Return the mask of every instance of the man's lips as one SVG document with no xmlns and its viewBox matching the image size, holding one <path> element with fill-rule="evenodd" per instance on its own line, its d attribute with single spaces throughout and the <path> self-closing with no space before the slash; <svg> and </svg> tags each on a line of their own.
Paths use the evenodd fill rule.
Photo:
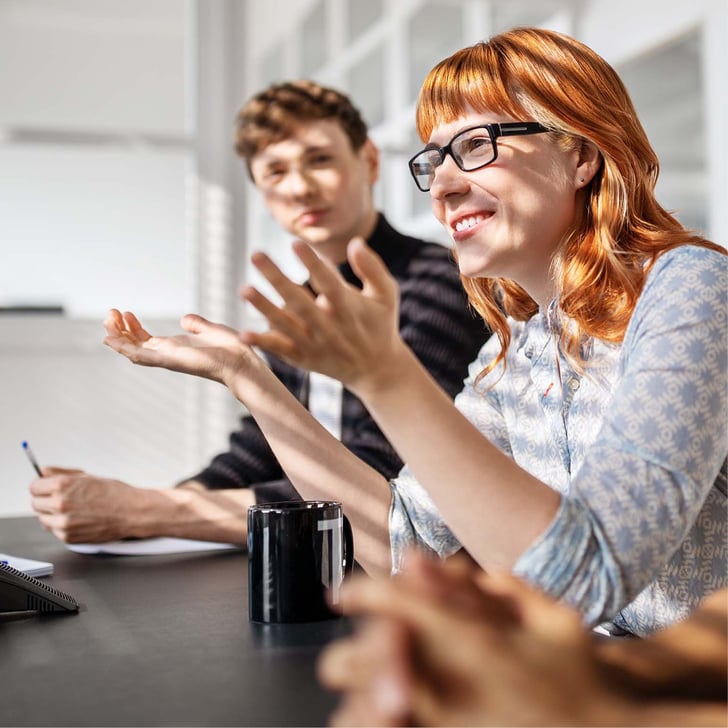
<svg viewBox="0 0 728 728">
<path fill-rule="evenodd" d="M 297 222 L 304 225 L 313 225 L 320 221 L 326 214 L 329 210 L 322 208 L 318 208 L 316 209 L 312 209 L 306 210 L 297 217 Z"/>
</svg>

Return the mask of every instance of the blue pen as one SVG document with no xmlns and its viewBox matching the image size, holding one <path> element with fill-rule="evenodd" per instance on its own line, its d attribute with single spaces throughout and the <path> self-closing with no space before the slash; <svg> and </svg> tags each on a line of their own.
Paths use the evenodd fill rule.
<svg viewBox="0 0 728 728">
<path fill-rule="evenodd" d="M 43 477 L 41 470 L 27 442 L 28 441 L 23 441 L 22 446 L 31 464 L 35 470 L 39 477 Z"/>
</svg>

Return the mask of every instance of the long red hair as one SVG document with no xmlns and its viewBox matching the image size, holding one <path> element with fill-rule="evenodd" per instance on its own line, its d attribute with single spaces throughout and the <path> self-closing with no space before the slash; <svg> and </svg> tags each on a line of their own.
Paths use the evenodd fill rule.
<svg viewBox="0 0 728 728">
<path fill-rule="evenodd" d="M 726 251 L 685 228 L 655 200 L 654 191 L 660 166 L 622 81 L 612 67 L 589 47 L 564 34 L 537 28 L 515 28 L 452 54 L 435 66 L 424 81 L 417 104 L 417 130 L 423 141 L 428 141 L 434 127 L 464 115 L 468 106 L 478 111 L 503 114 L 519 120 L 536 120 L 550 129 L 556 141 L 568 149 L 588 139 L 601 152 L 601 167 L 588 187 L 586 209 L 579 215 L 552 263 L 560 314 L 564 320 L 561 344 L 565 355 L 582 367 L 581 346 L 588 336 L 611 342 L 621 342 L 650 267 L 663 251 L 690 243 Z M 501 354 L 480 376 L 484 375 L 503 361 L 511 337 L 504 312 L 518 320 L 526 320 L 536 313 L 539 306 L 514 280 L 461 277 L 471 303 L 501 340 Z"/>
</svg>

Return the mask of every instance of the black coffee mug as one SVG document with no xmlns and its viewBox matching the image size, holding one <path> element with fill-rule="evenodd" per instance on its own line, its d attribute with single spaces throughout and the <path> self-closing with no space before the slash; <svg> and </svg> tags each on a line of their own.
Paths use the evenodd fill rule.
<svg viewBox="0 0 728 728">
<path fill-rule="evenodd" d="M 288 501 L 254 505 L 248 509 L 248 552 L 249 618 L 253 622 L 273 623 L 312 622 L 340 616 L 331 610 L 327 601 L 327 595 L 333 604 L 337 604 L 339 588 L 345 575 L 352 572 L 354 560 L 352 530 L 339 502 L 331 501 Z"/>
</svg>

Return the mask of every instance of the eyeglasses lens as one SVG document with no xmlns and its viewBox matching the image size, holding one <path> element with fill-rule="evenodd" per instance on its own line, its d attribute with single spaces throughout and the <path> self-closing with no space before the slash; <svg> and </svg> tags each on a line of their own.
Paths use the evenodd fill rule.
<svg viewBox="0 0 728 728">
<path fill-rule="evenodd" d="M 476 129 L 468 130 L 455 137 L 451 142 L 451 153 L 459 167 L 464 171 L 469 171 L 485 165 L 494 159 L 495 154 L 493 141 L 486 128 L 478 128 Z"/>
<path fill-rule="evenodd" d="M 470 171 L 486 165 L 496 157 L 494 140 L 485 126 L 464 131 L 454 137 L 447 146 L 442 149 L 426 149 L 412 159 L 409 167 L 420 190 L 427 191 L 431 188 L 436 168 L 444 162 L 445 154 L 450 153 L 459 168 L 465 171 Z"/>
<path fill-rule="evenodd" d="M 440 164 L 442 160 L 439 150 L 425 150 L 418 155 L 410 162 L 410 166 L 412 173 L 419 188 L 424 191 L 429 190 L 434 177 L 435 168 Z"/>
</svg>

